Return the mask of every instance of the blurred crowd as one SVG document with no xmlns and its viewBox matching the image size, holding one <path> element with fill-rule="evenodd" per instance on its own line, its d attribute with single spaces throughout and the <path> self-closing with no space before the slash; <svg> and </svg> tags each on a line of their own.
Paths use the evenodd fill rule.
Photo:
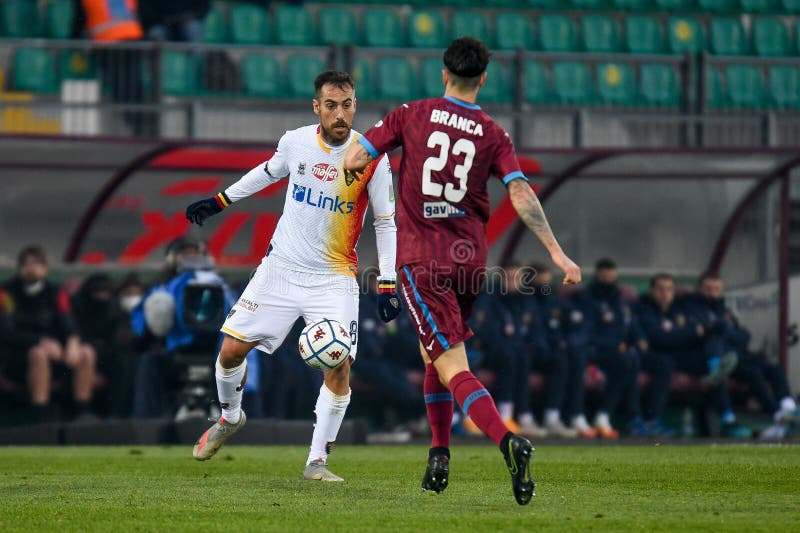
<svg viewBox="0 0 800 533">
<path fill-rule="evenodd" d="M 616 439 L 621 432 L 632 436 L 666 438 L 675 436 L 678 423 L 684 436 L 713 432 L 730 438 L 750 438 L 753 431 L 737 419 L 734 408 L 742 398 L 754 402 L 771 420 L 762 438 L 783 439 L 800 417 L 783 368 L 749 349 L 750 334 L 725 304 L 723 280 L 713 272 L 700 275 L 695 291 L 678 285 L 670 274 L 654 275 L 644 295 L 619 282 L 617 266 L 611 259 L 600 259 L 590 282 L 576 288 L 553 285 L 553 274 L 545 264 L 514 265 L 490 270 L 470 323 L 475 335 L 466 343 L 471 366 L 491 389 L 502 417 L 511 429 L 531 437 Z M 183 237 L 169 244 L 162 273 L 146 283 L 135 273 L 116 280 L 102 272 L 56 284 L 49 280 L 47 256 L 42 248 L 32 245 L 19 252 L 16 273 L 0 285 L 0 408 L 18 415 L 17 423 L 100 418 L 145 418 L 206 416 L 216 397 L 212 370 L 220 339 L 218 328 L 248 280 L 226 280 L 216 272 L 202 242 Z M 418 338 L 406 312 L 387 325 L 376 319 L 375 279 L 365 278 L 361 298 L 358 359 L 352 370 L 354 399 L 349 415 L 368 417 L 374 429 L 425 431 Z M 249 417 L 310 418 L 313 413 L 313 391 L 320 386 L 322 374 L 307 367 L 298 355 L 295 341 L 304 324 L 299 320 L 283 345 L 273 356 L 250 352 L 244 405 Z M 714 428 L 703 427 L 700 417 L 675 420 L 676 405 L 679 413 L 713 413 Z M 479 432 L 469 419 L 458 416 L 453 430 L 469 434 Z"/>
</svg>

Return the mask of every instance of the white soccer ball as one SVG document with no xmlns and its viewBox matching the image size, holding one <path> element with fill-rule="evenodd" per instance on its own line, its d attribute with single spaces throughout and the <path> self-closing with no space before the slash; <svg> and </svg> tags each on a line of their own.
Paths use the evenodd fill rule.
<svg viewBox="0 0 800 533">
<path fill-rule="evenodd" d="M 308 324 L 302 331 L 299 338 L 299 352 L 305 363 L 312 368 L 323 371 L 334 369 L 342 364 L 348 359 L 351 346 L 351 338 L 347 329 L 339 321 L 324 319 L 318 322 Z"/>
</svg>

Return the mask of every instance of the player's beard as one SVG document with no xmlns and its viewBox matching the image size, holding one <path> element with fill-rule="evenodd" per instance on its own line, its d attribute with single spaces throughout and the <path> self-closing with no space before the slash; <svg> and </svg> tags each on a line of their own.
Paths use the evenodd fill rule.
<svg viewBox="0 0 800 533">
<path fill-rule="evenodd" d="M 351 129 L 351 125 L 343 121 L 338 121 L 332 125 L 330 130 L 323 126 L 321 126 L 321 132 L 323 140 L 328 144 L 334 146 L 343 144 L 350 136 Z M 344 133 L 340 133 L 335 129 L 340 126 L 342 126 L 347 129 L 342 131 Z"/>
</svg>

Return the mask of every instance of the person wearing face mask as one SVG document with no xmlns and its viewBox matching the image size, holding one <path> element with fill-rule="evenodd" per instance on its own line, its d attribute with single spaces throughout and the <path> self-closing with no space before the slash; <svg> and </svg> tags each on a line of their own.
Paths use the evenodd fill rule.
<svg viewBox="0 0 800 533">
<path fill-rule="evenodd" d="M 56 285 L 47 280 L 48 268 L 46 253 L 40 246 L 28 246 L 19 253 L 17 263 L 18 269 L 16 275 L 2 285 L 5 293 L 3 340 L 11 354 L 5 372 L 11 380 L 27 383 L 30 402 L 33 409 L 32 421 L 48 420 L 53 414 L 50 408 L 52 381 L 65 373 L 71 374 L 73 410 L 76 417 L 87 413 L 92 396 L 96 362 L 94 352 L 82 343 L 70 313 L 68 300 L 61 296 Z"/>
</svg>

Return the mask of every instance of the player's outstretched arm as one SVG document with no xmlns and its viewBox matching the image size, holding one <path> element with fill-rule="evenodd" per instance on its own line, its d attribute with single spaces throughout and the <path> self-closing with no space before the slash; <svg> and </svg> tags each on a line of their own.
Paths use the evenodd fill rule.
<svg viewBox="0 0 800 533">
<path fill-rule="evenodd" d="M 524 179 L 514 179 L 508 183 L 508 189 L 511 201 L 519 216 L 526 225 L 539 239 L 549 252 L 552 260 L 565 274 L 564 283 L 569 284 L 581 283 L 581 269 L 563 252 L 552 231 L 540 202 L 534 191 Z"/>
</svg>

